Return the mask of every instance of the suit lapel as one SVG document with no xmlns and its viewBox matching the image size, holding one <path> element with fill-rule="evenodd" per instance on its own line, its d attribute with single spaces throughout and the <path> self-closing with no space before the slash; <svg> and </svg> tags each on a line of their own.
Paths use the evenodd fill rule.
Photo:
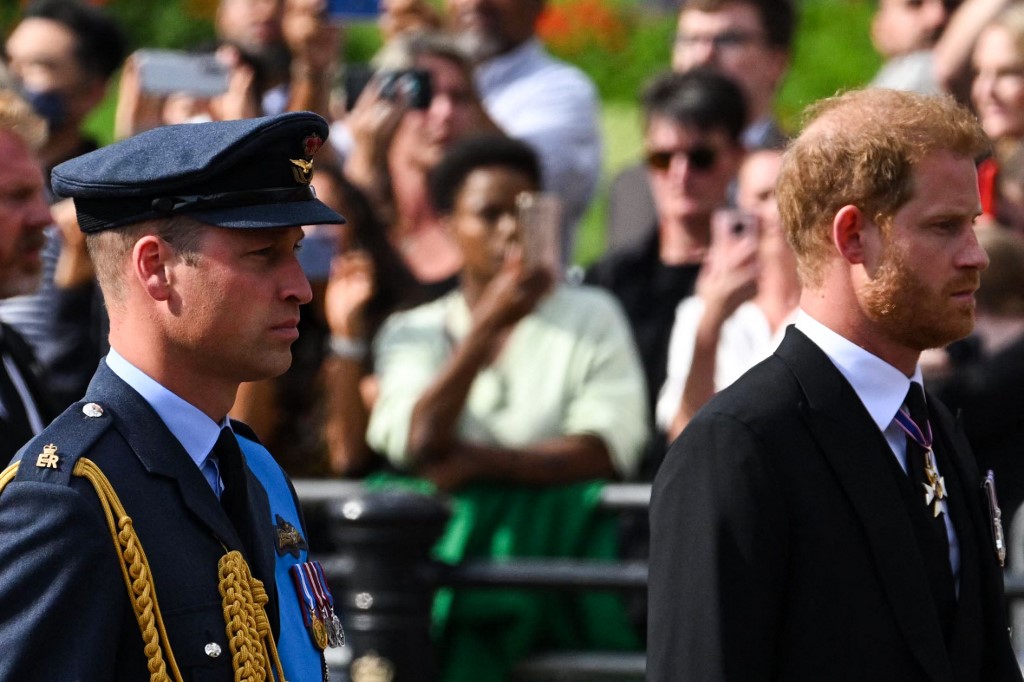
<svg viewBox="0 0 1024 682">
<path fill-rule="evenodd" d="M 33 408 L 45 426 L 53 417 L 41 397 L 42 393 L 36 379 L 38 368 L 31 353 L 14 331 L 5 325 L 0 324 L 0 404 L 3 408 L 0 412 L 0 459 L 7 460 L 35 435 L 29 414 Z M 12 363 L 23 385 L 20 391 L 15 385 L 15 381 L 6 363 Z"/>
<path fill-rule="evenodd" d="M 26 386 L 34 406 L 45 426 L 57 416 L 57 411 L 48 393 L 40 382 L 44 375 L 44 371 L 26 341 L 10 327 L 0 323 L 0 350 L 5 348 L 16 366 Z"/>
<path fill-rule="evenodd" d="M 253 574 L 263 582 L 271 601 L 265 607 L 276 638 L 279 630 L 279 621 L 276 582 L 276 561 L 272 542 L 266 541 L 271 520 L 268 516 L 269 502 L 265 491 L 247 465 L 243 467 L 246 479 L 250 535 L 253 539 L 251 551 L 247 550 L 224 509 L 200 471 L 188 454 L 144 399 L 102 363 L 88 389 L 86 400 L 111 406 L 118 418 L 117 428 L 123 433 L 143 465 L 150 473 L 167 477 L 174 480 L 186 508 L 230 550 L 239 550 L 246 556 Z"/>
<path fill-rule="evenodd" d="M 117 428 L 122 432 L 147 472 L 173 479 L 183 500 L 183 506 L 203 524 L 229 549 L 244 551 L 241 540 L 219 502 L 200 471 L 188 454 L 152 409 L 138 393 L 118 377 L 102 362 L 88 389 L 85 399 L 112 407 L 118 419 Z"/>
<path fill-rule="evenodd" d="M 822 453 L 832 468 L 862 524 L 884 588 L 896 619 L 914 654 L 931 679 L 952 682 L 953 677 L 940 625 L 926 580 L 923 564 L 901 495 L 891 471 L 892 464 L 884 458 L 892 456 L 890 448 L 853 389 L 825 354 L 801 332 L 791 328 L 776 353 L 791 369 L 799 381 L 807 399 L 804 409 L 806 422 Z"/>
</svg>

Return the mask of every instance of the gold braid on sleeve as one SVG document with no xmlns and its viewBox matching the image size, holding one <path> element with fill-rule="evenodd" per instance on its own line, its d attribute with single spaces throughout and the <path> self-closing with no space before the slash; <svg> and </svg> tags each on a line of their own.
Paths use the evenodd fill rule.
<svg viewBox="0 0 1024 682">
<path fill-rule="evenodd" d="M 86 458 L 79 458 L 73 470 L 73 474 L 87 479 L 97 492 L 118 556 L 124 580 L 142 635 L 151 682 L 183 682 L 172 652 L 157 600 L 155 586 L 149 564 L 130 517 L 126 513 L 112 485 L 96 464 Z M 235 682 L 286 682 L 264 606 L 269 600 L 262 582 L 253 577 L 244 557 L 238 551 L 229 551 L 218 562 L 219 591 L 221 595 Z M 0 474 L 0 494 L 17 473 L 18 463 L 13 463 Z"/>
</svg>

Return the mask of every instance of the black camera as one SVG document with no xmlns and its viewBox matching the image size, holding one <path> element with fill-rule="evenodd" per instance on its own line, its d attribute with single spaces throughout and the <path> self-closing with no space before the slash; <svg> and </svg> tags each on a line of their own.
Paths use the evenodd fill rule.
<svg viewBox="0 0 1024 682">
<path fill-rule="evenodd" d="M 391 71 L 380 74 L 380 96 L 393 101 L 400 95 L 404 97 L 410 108 L 424 110 L 429 108 L 433 96 L 430 75 L 428 71 L 417 69 Z"/>
</svg>

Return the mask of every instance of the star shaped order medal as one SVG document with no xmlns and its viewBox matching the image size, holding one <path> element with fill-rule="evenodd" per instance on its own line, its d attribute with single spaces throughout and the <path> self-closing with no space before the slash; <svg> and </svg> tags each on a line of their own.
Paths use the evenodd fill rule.
<svg viewBox="0 0 1024 682">
<path fill-rule="evenodd" d="M 946 501 L 947 495 L 943 477 L 939 475 L 934 465 L 932 449 L 929 447 L 925 452 L 925 466 L 924 470 L 928 482 L 921 482 L 925 489 L 925 506 L 933 504 L 933 516 L 936 517 L 942 512 L 946 511 Z"/>
</svg>

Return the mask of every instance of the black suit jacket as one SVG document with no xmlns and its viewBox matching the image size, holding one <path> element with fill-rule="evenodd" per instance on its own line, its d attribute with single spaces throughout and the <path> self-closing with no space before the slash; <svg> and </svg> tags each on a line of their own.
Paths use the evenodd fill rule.
<svg viewBox="0 0 1024 682">
<path fill-rule="evenodd" d="M 1 348 L 5 348 L 25 382 L 34 405 L 44 424 L 48 424 L 56 415 L 52 402 L 44 387 L 45 381 L 42 370 L 28 345 L 10 326 L 0 323 Z M 4 417 L 0 416 L 0 462 L 7 462 L 34 434 L 30 431 L 20 428 Z M 0 364 L 0 372 L 6 372 L 5 368 Z"/>
<path fill-rule="evenodd" d="M 967 443 L 949 413 L 936 400 L 929 400 L 940 466 L 950 492 L 949 503 L 960 546 L 959 596 L 953 637 L 947 648 L 899 486 L 901 473 L 884 438 L 847 381 L 816 345 L 792 327 L 777 352 L 709 402 L 672 446 L 654 484 L 651 509 L 651 556 L 649 589 L 648 680 L 841 680 L 966 682 L 1022 679 L 1010 645 L 1005 619 L 1001 572 L 996 562 L 979 476 Z"/>
<path fill-rule="evenodd" d="M 227 549 L 244 551 L 254 576 L 262 580 L 271 600 L 266 609 L 276 637 L 279 624 L 277 591 L 274 576 L 276 539 L 265 491 L 246 466 L 251 552 L 246 552 L 234 527 L 197 466 L 142 397 L 101 363 L 84 401 L 72 406 L 16 457 L 21 463 L 18 475 L 0 497 L 0 665 L 0 680 L 75 680 L 81 682 L 134 681 L 148 679 L 140 634 L 96 493 L 85 479 L 71 476 L 71 466 L 80 456 L 93 460 L 107 476 L 132 520 L 151 566 L 159 602 L 172 649 L 184 679 L 227 682 L 234 679 L 218 584 L 218 562 Z M 61 460 L 57 470 L 36 467 L 37 454 L 48 443 L 56 444 Z M 85 402 L 98 403 L 104 410 L 102 417 L 86 417 L 81 409 Z M 218 657 L 207 655 L 210 642 L 221 648 Z"/>
</svg>

